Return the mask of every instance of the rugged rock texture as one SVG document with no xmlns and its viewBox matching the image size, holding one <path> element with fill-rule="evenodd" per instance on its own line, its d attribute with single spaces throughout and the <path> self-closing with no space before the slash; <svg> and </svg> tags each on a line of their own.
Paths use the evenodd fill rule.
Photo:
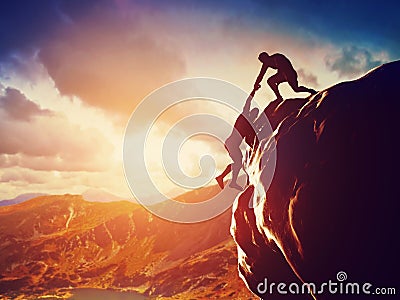
<svg viewBox="0 0 400 300">
<path fill-rule="evenodd" d="M 332 280 L 336 281 L 336 274 L 340 271 L 346 272 L 348 277 L 345 282 L 371 283 L 375 287 L 399 287 L 399 249 L 397 220 L 399 215 L 398 169 L 399 157 L 398 147 L 399 131 L 398 120 L 400 101 L 400 62 L 396 61 L 373 70 L 358 80 L 340 83 L 306 99 L 287 100 L 280 104 L 273 101 L 265 111 L 273 126 L 277 155 L 276 170 L 268 191 L 263 185 L 263 177 L 269 165 L 260 174 L 254 172 L 250 181 L 256 183 L 248 188 L 235 200 L 231 231 L 238 246 L 239 262 L 239 272 L 251 290 L 264 299 L 282 298 L 275 293 L 271 295 L 257 291 L 257 285 L 267 278 L 268 282 L 312 282 L 318 284 Z M 344 295 L 315 294 L 316 299 L 336 298 L 343 299 Z M 253 191 L 260 204 L 253 209 L 248 204 L 252 197 Z M 265 146 L 260 154 L 267 161 L 269 151 Z M 252 163 L 258 168 L 262 158 L 255 158 Z M 297 298 L 293 295 L 286 295 L 284 299 Z M 312 298 L 300 294 L 299 299 Z"/>
</svg>

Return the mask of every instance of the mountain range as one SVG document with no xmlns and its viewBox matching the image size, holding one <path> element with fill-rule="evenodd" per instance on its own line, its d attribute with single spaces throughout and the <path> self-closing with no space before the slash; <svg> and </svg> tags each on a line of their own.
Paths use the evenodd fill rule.
<svg viewBox="0 0 400 300">
<path fill-rule="evenodd" d="M 138 204 L 126 201 L 103 203 L 85 201 L 81 195 L 45 195 L 14 205 L 0 207 L 0 295 L 5 299 L 34 299 L 53 296 L 67 298 L 73 295 L 73 290 L 81 288 L 108 289 L 119 291 L 135 291 L 148 298 L 167 299 L 214 299 L 218 298 L 255 299 L 238 277 L 236 247 L 229 234 L 231 215 L 230 210 L 209 221 L 193 224 L 182 224 L 166 221 L 154 216 Z M 180 196 L 180 200 L 201 201 L 202 193 L 197 191 Z M 219 187 L 207 188 L 206 195 L 219 193 Z"/>
<path fill-rule="evenodd" d="M 17 197 L 10 199 L 0 200 L 0 206 L 5 206 L 17 204 L 34 198 L 40 196 L 47 195 L 44 193 L 26 193 L 22 194 L 17 196 Z"/>
</svg>

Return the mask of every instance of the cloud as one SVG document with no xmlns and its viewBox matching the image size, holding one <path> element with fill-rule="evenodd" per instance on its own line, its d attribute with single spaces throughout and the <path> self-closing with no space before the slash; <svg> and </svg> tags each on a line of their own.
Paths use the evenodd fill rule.
<svg viewBox="0 0 400 300">
<path fill-rule="evenodd" d="M 0 95 L 0 110 L 6 113 L 10 117 L 22 121 L 30 121 L 34 116 L 45 115 L 51 115 L 51 111 L 42 109 L 35 103 L 26 98 L 20 91 L 12 88 L 5 88 L 4 95 Z"/>
<path fill-rule="evenodd" d="M 75 95 L 87 103 L 115 113 L 129 115 L 137 104 L 149 93 L 160 86 L 169 82 L 180 78 L 185 68 L 183 60 L 179 53 L 179 45 L 172 45 L 166 41 L 165 36 L 160 37 L 158 33 L 154 24 L 154 16 L 150 17 L 139 14 L 125 18 L 112 12 L 100 12 L 76 22 L 76 24 L 60 32 L 56 38 L 50 40 L 43 44 L 39 54 L 41 60 L 61 93 L 65 95 Z"/>
<path fill-rule="evenodd" d="M 107 158 L 112 154 L 113 147 L 97 129 L 91 128 L 83 128 L 77 124 L 70 123 L 66 116 L 60 113 L 41 108 L 35 103 L 24 96 L 19 90 L 11 88 L 5 88 L 5 94 L 0 97 L 0 147 L 0 167 L 20 166 L 38 170 L 85 170 L 89 171 L 105 169 L 111 161 Z"/>
<path fill-rule="evenodd" d="M 0 183 L 5 183 L 18 182 L 24 184 L 42 184 L 47 182 L 48 180 L 49 175 L 45 172 L 36 172 L 32 170 L 28 169 L 22 169 L 18 167 L 14 168 L 8 168 L 3 170 L 2 174 L 0 174 Z"/>
<path fill-rule="evenodd" d="M 328 55 L 325 60 L 327 66 L 330 70 L 338 72 L 339 76 L 344 77 L 350 77 L 359 75 L 367 71 L 388 61 L 388 56 L 385 52 L 379 53 L 372 53 L 369 49 L 362 48 L 355 46 L 348 46 L 343 48 L 338 52 L 334 54 Z"/>
<path fill-rule="evenodd" d="M 27 192 L 39 192 L 53 194 L 58 194 L 73 193 L 80 194 L 90 188 L 101 189 L 116 193 L 127 199 L 132 198 L 123 176 L 122 168 L 115 167 L 105 172 L 69 171 L 48 171 L 36 170 L 15 166 L 17 167 L 0 168 L 0 199 L 8 199 Z"/>
<path fill-rule="evenodd" d="M 124 176 L 120 154 L 124 127 L 110 120 L 110 116 L 103 110 L 89 106 L 76 97 L 67 97 L 60 94 L 46 70 L 35 55 L 26 57 L 21 56 L 16 60 L 3 62 L 0 65 L 7 76 L 0 76 L 0 199 L 11 198 L 26 192 L 41 192 L 53 194 L 76 193 L 81 193 L 89 188 L 101 188 L 126 197 L 130 195 Z"/>
<path fill-rule="evenodd" d="M 314 87 L 318 87 L 319 85 L 318 81 L 317 76 L 309 72 L 308 72 L 302 68 L 300 68 L 297 72 L 300 79 L 300 83 L 298 84 L 302 85 L 301 81 L 302 82 L 306 82 L 305 83 L 310 85 Z"/>
</svg>

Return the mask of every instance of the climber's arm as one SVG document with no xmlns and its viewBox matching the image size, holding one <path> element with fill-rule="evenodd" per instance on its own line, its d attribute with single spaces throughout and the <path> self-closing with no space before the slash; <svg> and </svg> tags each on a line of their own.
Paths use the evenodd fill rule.
<svg viewBox="0 0 400 300">
<path fill-rule="evenodd" d="M 268 68 L 269 67 L 265 64 L 263 64 L 260 71 L 258 76 L 257 77 L 255 82 L 254 87 L 255 90 L 259 89 L 261 85 L 260 84 Z"/>
<path fill-rule="evenodd" d="M 255 88 L 254 88 L 248 97 L 243 108 L 242 114 L 247 115 L 250 113 L 251 102 L 254 96 L 257 89 Z"/>
</svg>

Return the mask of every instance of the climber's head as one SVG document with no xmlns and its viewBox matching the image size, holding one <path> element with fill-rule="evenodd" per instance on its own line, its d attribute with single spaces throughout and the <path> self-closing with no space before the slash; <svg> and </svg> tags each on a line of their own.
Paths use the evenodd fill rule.
<svg viewBox="0 0 400 300">
<path fill-rule="evenodd" d="M 270 55 L 266 52 L 263 52 L 259 54 L 258 58 L 260 61 L 260 62 L 264 63 L 267 59 L 268 61 L 269 56 Z"/>
<path fill-rule="evenodd" d="M 258 108 L 254 108 L 250 111 L 249 116 L 249 121 L 253 122 L 257 117 L 259 112 L 259 109 Z"/>
</svg>

